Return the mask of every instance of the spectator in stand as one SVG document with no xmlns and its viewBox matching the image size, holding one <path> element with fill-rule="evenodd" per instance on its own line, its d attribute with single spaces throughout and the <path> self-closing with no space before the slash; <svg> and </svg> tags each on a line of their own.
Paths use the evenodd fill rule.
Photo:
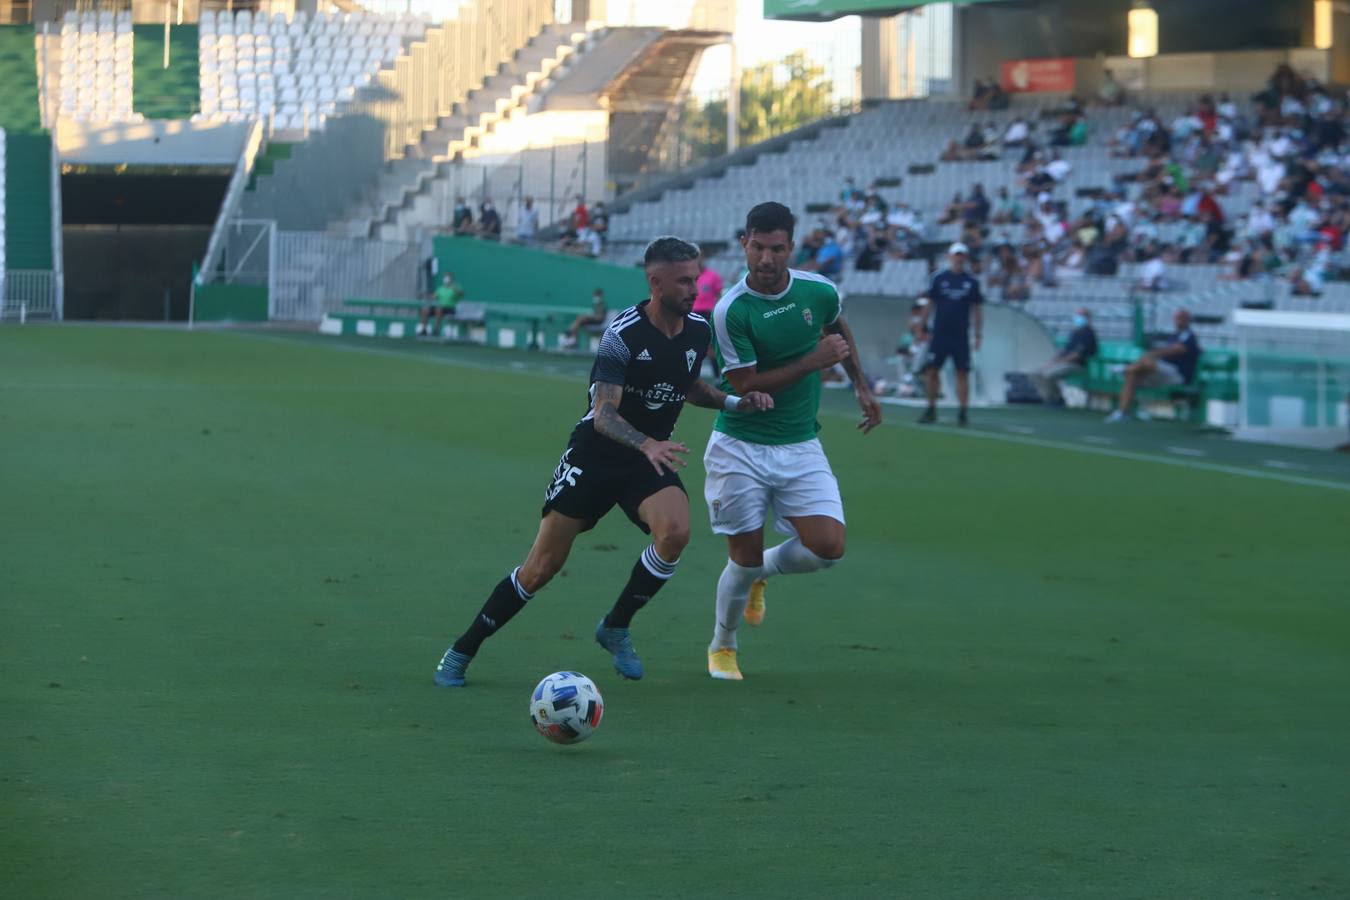
<svg viewBox="0 0 1350 900">
<path fill-rule="evenodd" d="M 961 217 L 964 210 L 965 202 L 962 194 L 959 190 L 954 195 L 951 201 L 946 207 L 942 216 L 938 221 L 938 225 L 945 225 L 958 221 Z"/>
<path fill-rule="evenodd" d="M 1072 171 L 1072 165 L 1069 161 L 1062 158 L 1058 151 L 1053 151 L 1051 158 L 1044 166 L 1044 170 L 1053 180 L 1057 184 L 1063 182 Z"/>
<path fill-rule="evenodd" d="M 816 257 L 823 244 L 827 229 L 821 224 L 804 235 L 798 245 L 793 267 L 804 270 L 809 270 L 814 266 Z"/>
<path fill-rule="evenodd" d="M 1002 138 L 1002 147 L 1007 148 L 1024 149 L 1029 145 L 1031 138 L 1031 130 L 1026 120 L 1019 116 L 1009 125 Z"/>
<path fill-rule="evenodd" d="M 575 197 L 576 204 L 569 220 L 570 228 L 573 232 L 579 233 L 589 226 L 590 220 L 589 212 L 582 196 L 578 194 Z"/>
<path fill-rule="evenodd" d="M 472 234 L 474 232 L 473 213 L 463 196 L 457 197 L 453 212 L 451 228 L 454 233 L 458 235 Z"/>
<path fill-rule="evenodd" d="M 973 187 L 970 195 L 964 203 L 962 213 L 962 219 L 967 223 L 983 227 L 988 221 L 990 210 L 990 204 L 982 184 L 977 182 Z"/>
<path fill-rule="evenodd" d="M 1290 273 L 1293 296 L 1320 297 L 1323 293 L 1326 274 L 1330 261 L 1330 245 L 1323 243 L 1318 245 L 1315 256 L 1306 264 L 1294 267 Z"/>
<path fill-rule="evenodd" d="M 1151 251 L 1139 269 L 1138 280 L 1136 285 L 1139 289 L 1154 292 L 1167 290 L 1166 265 L 1161 252 Z"/>
<path fill-rule="evenodd" d="M 1025 272 L 1015 250 L 1010 244 L 1004 243 L 997 246 L 986 277 L 986 283 L 990 290 L 998 289 L 1004 302 L 1026 302 L 1030 297 L 1030 286 Z"/>
<path fill-rule="evenodd" d="M 583 328 L 596 328 L 604 325 L 607 317 L 608 311 L 603 289 L 596 287 L 593 292 L 591 313 L 578 315 L 568 330 L 560 339 L 560 346 L 564 349 L 571 349 L 576 347 L 578 343 L 578 335 Z"/>
<path fill-rule="evenodd" d="M 501 220 L 491 199 L 486 197 L 480 207 L 478 230 L 479 236 L 487 239 L 496 240 L 500 239 L 501 231 Z"/>
<path fill-rule="evenodd" d="M 1023 217 L 1023 209 L 1018 199 L 1009 192 L 1006 186 L 1000 186 L 997 193 L 990 220 L 992 224 L 998 225 L 1003 224 L 1019 224 Z"/>
<path fill-rule="evenodd" d="M 1100 105 L 1107 106 L 1118 106 L 1123 104 L 1125 99 L 1123 88 L 1116 80 L 1113 73 L 1109 68 L 1104 68 L 1102 82 L 1097 93 L 1097 100 Z"/>
<path fill-rule="evenodd" d="M 609 214 L 603 201 L 596 201 L 593 207 L 589 212 L 589 227 L 598 235 L 602 242 L 607 239 Z"/>
<path fill-rule="evenodd" d="M 940 160 L 948 162 L 978 159 L 981 151 L 985 144 L 985 138 L 979 123 L 972 123 L 970 128 L 965 137 L 959 141 L 954 138 L 948 142 L 947 146 L 940 155 Z"/>
<path fill-rule="evenodd" d="M 1181 263 L 1201 263 L 1205 255 L 1204 247 L 1206 238 L 1206 228 L 1195 216 L 1191 215 L 1185 217 L 1180 229 L 1177 243 Z"/>
<path fill-rule="evenodd" d="M 535 208 L 533 198 L 528 196 L 524 198 L 522 206 L 518 213 L 518 217 L 516 229 L 516 240 L 521 243 L 528 244 L 533 242 L 537 234 L 539 226 L 539 219 L 538 212 Z"/>
<path fill-rule="evenodd" d="M 967 110 L 972 111 L 981 111 L 989 109 L 990 96 L 992 91 L 993 85 L 988 83 L 983 79 L 977 78 L 974 83 L 973 95 L 971 100 L 967 106 Z"/>
<path fill-rule="evenodd" d="M 1132 417 L 1136 393 L 1139 388 L 1178 387 L 1190 384 L 1194 381 L 1201 352 L 1198 341 L 1190 327 L 1191 317 L 1187 309 L 1177 309 L 1174 314 L 1175 333 L 1163 347 L 1146 353 L 1125 369 L 1125 376 L 1118 408 L 1105 420 L 1109 423 L 1123 422 Z"/>
<path fill-rule="evenodd" d="M 832 234 L 825 231 L 821 245 L 815 256 L 813 268 L 815 272 L 837 283 L 842 273 L 844 259 L 842 251 Z"/>
<path fill-rule="evenodd" d="M 996 80 L 989 79 L 990 89 L 988 97 L 987 109 L 991 111 L 1001 111 L 1009 108 L 1011 101 L 1010 97 Z"/>
<path fill-rule="evenodd" d="M 1030 375 L 1031 380 L 1047 406 L 1059 408 L 1065 406 L 1059 384 L 1066 378 L 1083 373 L 1088 363 L 1098 352 L 1098 338 L 1092 325 L 1090 311 L 1085 307 L 1079 307 L 1073 318 L 1074 329 L 1062 351 Z"/>
</svg>

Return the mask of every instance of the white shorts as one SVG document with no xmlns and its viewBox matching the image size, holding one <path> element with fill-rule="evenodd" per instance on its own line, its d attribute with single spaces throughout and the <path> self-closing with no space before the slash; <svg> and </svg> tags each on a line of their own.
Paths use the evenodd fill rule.
<svg viewBox="0 0 1350 900">
<path fill-rule="evenodd" d="M 705 496 L 714 533 L 728 535 L 747 533 L 763 528 L 769 509 L 775 514 L 777 529 L 786 534 L 796 534 L 786 517 L 827 516 L 844 524 L 843 508 L 837 481 L 818 439 L 788 445 L 763 445 L 739 440 L 714 430 L 705 453 Z"/>
</svg>

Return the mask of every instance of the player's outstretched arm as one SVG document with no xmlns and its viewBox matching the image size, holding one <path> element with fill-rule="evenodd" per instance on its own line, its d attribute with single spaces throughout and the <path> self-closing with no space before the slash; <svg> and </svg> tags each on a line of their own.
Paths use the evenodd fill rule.
<svg viewBox="0 0 1350 900">
<path fill-rule="evenodd" d="M 761 392 L 751 392 L 743 396 L 734 398 L 736 403 L 728 405 L 732 396 L 725 393 L 700 379 L 696 379 L 688 390 L 687 399 L 692 404 L 703 408 L 735 410 L 739 412 L 758 412 L 772 409 L 774 404 L 771 396 Z"/>
<path fill-rule="evenodd" d="M 680 455 L 689 453 L 689 448 L 682 443 L 669 441 L 658 441 L 650 437 L 633 426 L 619 414 L 618 409 L 622 399 L 623 385 L 596 381 L 595 387 L 595 405 L 594 426 L 598 434 L 643 453 L 659 474 L 663 467 L 674 473 L 688 464 Z"/>
<path fill-rule="evenodd" d="M 858 428 L 865 434 L 881 423 L 881 409 L 861 368 L 855 338 L 842 312 L 834 322 L 826 326 L 825 332 L 843 337 L 847 344 L 850 353 L 841 363 L 852 382 L 863 416 Z"/>
<path fill-rule="evenodd" d="M 724 370 L 724 375 L 738 395 L 745 396 L 753 392 L 774 394 L 803 379 L 812 372 L 830 367 L 846 358 L 850 351 L 847 343 L 841 335 L 833 334 L 822 337 L 815 349 L 806 355 L 786 365 L 764 372 L 751 365 Z"/>
</svg>

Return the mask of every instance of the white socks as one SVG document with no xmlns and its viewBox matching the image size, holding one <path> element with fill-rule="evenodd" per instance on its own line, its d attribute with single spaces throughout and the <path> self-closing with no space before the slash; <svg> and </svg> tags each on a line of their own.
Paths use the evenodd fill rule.
<svg viewBox="0 0 1350 900">
<path fill-rule="evenodd" d="M 828 568 L 836 564 L 838 560 L 820 558 L 802 544 L 798 537 L 794 536 L 778 545 L 765 550 L 763 557 L 763 573 L 760 577 L 768 577 L 779 574 L 803 574 Z"/>
<path fill-rule="evenodd" d="M 762 575 L 763 569 L 759 567 L 743 567 L 730 560 L 719 578 L 717 588 L 716 617 L 714 638 L 709 650 L 736 648 L 736 631 L 742 619 L 751 584 Z"/>
</svg>

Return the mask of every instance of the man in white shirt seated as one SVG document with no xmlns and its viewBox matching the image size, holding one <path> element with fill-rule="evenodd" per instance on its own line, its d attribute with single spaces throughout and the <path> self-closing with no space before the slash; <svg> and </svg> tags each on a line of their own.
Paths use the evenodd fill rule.
<svg viewBox="0 0 1350 900">
<path fill-rule="evenodd" d="M 1002 137 L 1002 143 L 1005 148 L 1021 148 L 1025 146 L 1030 136 L 1030 127 L 1024 118 L 1018 116 L 1009 126 Z"/>
<path fill-rule="evenodd" d="M 1151 291 L 1163 291 L 1167 288 L 1166 275 L 1166 265 L 1160 252 L 1142 264 L 1139 270 L 1139 279 L 1137 285 L 1141 289 Z"/>
</svg>

